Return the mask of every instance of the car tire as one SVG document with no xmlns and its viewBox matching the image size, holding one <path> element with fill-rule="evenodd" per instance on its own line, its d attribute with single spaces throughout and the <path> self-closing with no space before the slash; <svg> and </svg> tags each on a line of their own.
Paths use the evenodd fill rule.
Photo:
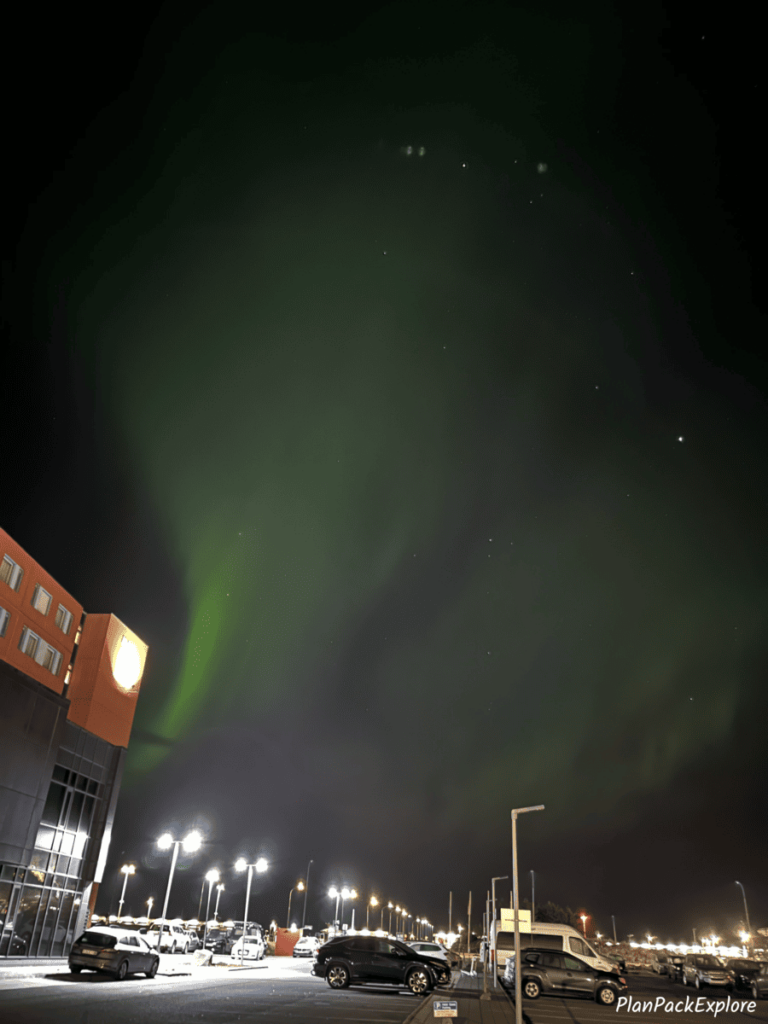
<svg viewBox="0 0 768 1024">
<path fill-rule="evenodd" d="M 430 975 L 426 969 L 418 967 L 410 971 L 406 979 L 406 983 L 411 992 L 416 995 L 425 995 L 432 987 L 432 980 Z"/>
<path fill-rule="evenodd" d="M 682 977 L 682 984 L 686 987 L 688 983 L 687 978 L 687 977 L 683 972 Z"/>
<path fill-rule="evenodd" d="M 616 1001 L 617 996 L 615 990 L 609 986 L 604 986 L 599 988 L 596 994 L 596 1001 L 605 1006 L 612 1006 Z"/>
<path fill-rule="evenodd" d="M 128 960 L 122 960 L 119 965 L 115 974 L 115 978 L 119 981 L 125 980 L 127 976 L 128 972 Z"/>
<path fill-rule="evenodd" d="M 524 980 L 522 988 L 522 994 L 529 999 L 537 999 L 541 994 L 542 989 L 540 983 L 536 980 L 532 978 Z"/>
<path fill-rule="evenodd" d="M 751 992 L 754 1000 L 758 1000 L 760 997 L 757 986 L 754 982 L 751 987 Z"/>
<path fill-rule="evenodd" d="M 182 951 L 183 955 L 187 955 L 189 952 L 189 943 L 187 942 L 184 946 Z"/>
<path fill-rule="evenodd" d="M 174 939 L 169 950 L 170 955 L 171 955 L 175 954 L 176 950 L 176 944 L 175 939 Z"/>
<path fill-rule="evenodd" d="M 349 971 L 344 965 L 338 964 L 333 964 L 328 969 L 326 973 L 326 979 L 330 987 L 334 989 L 343 989 L 349 987 L 350 981 L 350 975 Z"/>
<path fill-rule="evenodd" d="M 701 990 L 702 985 L 699 977 L 697 974 L 695 981 L 695 987 L 697 990 Z"/>
<path fill-rule="evenodd" d="M 155 960 L 153 963 L 151 968 L 146 972 L 146 977 L 151 979 L 155 977 L 158 971 L 159 960 Z"/>
<path fill-rule="evenodd" d="M 82 972 L 82 967 L 78 965 L 74 965 L 70 966 L 70 972 L 74 974 L 78 974 Z"/>
</svg>

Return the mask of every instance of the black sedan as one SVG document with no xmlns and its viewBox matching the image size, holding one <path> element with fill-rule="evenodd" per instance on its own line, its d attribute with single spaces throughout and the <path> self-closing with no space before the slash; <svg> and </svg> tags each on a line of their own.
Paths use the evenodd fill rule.
<svg viewBox="0 0 768 1024">
<path fill-rule="evenodd" d="M 444 960 L 422 954 L 398 940 L 372 936 L 355 935 L 336 937 L 323 945 L 314 955 L 312 974 L 326 979 L 331 988 L 342 989 L 352 984 L 380 984 L 408 987 L 415 995 L 422 995 L 437 985 L 447 985 L 450 981 L 450 968 Z"/>
</svg>

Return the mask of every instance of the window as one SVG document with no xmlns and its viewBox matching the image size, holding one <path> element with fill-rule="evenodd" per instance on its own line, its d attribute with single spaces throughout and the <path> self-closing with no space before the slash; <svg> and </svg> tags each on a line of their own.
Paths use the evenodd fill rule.
<svg viewBox="0 0 768 1024">
<path fill-rule="evenodd" d="M 19 647 L 22 652 L 33 658 L 38 664 L 47 669 L 53 674 L 57 675 L 61 665 L 62 657 L 60 653 L 43 641 L 26 626 L 22 630 Z"/>
<path fill-rule="evenodd" d="M 588 956 L 593 955 L 592 952 L 583 940 L 570 936 L 569 941 L 571 952 L 578 956 Z"/>
<path fill-rule="evenodd" d="M 40 638 L 25 626 L 23 627 L 19 644 L 19 649 L 24 653 L 31 657 L 35 657 L 40 642 Z"/>
<path fill-rule="evenodd" d="M 7 555 L 4 555 L 3 561 L 0 565 L 0 580 L 8 584 L 12 590 L 18 591 L 23 574 L 23 569 Z"/>
<path fill-rule="evenodd" d="M 564 956 L 565 968 L 571 971 L 584 971 L 589 968 L 584 962 L 575 958 L 576 957 Z"/>
<path fill-rule="evenodd" d="M 10 619 L 10 613 L 4 608 L 0 607 L 0 638 L 6 636 L 7 625 Z"/>
<path fill-rule="evenodd" d="M 52 596 L 37 583 L 34 590 L 31 602 L 33 607 L 46 616 L 51 606 Z"/>
<path fill-rule="evenodd" d="M 65 635 L 68 634 L 72 621 L 72 613 L 67 610 L 63 605 L 59 605 L 58 608 L 55 621 L 55 625 L 62 630 Z"/>
</svg>

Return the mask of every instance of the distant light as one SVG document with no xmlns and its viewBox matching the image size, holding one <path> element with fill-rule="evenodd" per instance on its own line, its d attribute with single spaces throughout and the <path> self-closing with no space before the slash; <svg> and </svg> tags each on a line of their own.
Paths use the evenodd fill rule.
<svg viewBox="0 0 768 1024">
<path fill-rule="evenodd" d="M 162 835 L 158 841 L 158 845 L 161 850 L 168 850 L 173 844 L 173 838 L 170 833 L 166 833 Z"/>
<path fill-rule="evenodd" d="M 268 868 L 268 864 L 265 858 L 260 858 L 255 865 L 257 872 L 261 873 L 265 872 Z"/>
<path fill-rule="evenodd" d="M 248 867 L 247 861 L 242 857 L 236 861 L 235 866 L 236 871 L 240 872 L 244 871 Z"/>
<path fill-rule="evenodd" d="M 679 441 L 677 442 L 684 442 L 684 437 L 682 436 L 678 436 L 677 440 Z"/>
<path fill-rule="evenodd" d="M 303 891 L 305 887 L 303 881 L 299 881 L 296 887 L 299 891 Z"/>
<path fill-rule="evenodd" d="M 182 844 L 185 852 L 194 852 L 198 850 L 202 844 L 202 837 L 199 831 L 193 829 L 185 838 Z"/>
<path fill-rule="evenodd" d="M 216 869 L 210 869 L 205 876 L 205 878 L 209 883 L 218 882 L 220 879 L 220 872 Z"/>
<path fill-rule="evenodd" d="M 340 894 L 339 893 L 335 886 L 331 886 L 328 891 L 328 896 L 332 898 L 338 898 Z"/>
</svg>

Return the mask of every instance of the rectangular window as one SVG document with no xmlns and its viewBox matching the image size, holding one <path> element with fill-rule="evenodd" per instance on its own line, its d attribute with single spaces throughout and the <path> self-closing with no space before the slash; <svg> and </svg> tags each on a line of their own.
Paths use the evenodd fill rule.
<svg viewBox="0 0 768 1024">
<path fill-rule="evenodd" d="M 0 638 L 6 636 L 7 626 L 10 619 L 10 613 L 4 608 L 0 607 Z"/>
<path fill-rule="evenodd" d="M 41 656 L 37 659 L 43 667 L 49 670 L 52 674 L 57 675 L 61 664 L 61 654 L 53 648 L 46 644 L 40 644 L 40 650 Z"/>
<path fill-rule="evenodd" d="M 19 644 L 19 649 L 24 653 L 31 657 L 35 657 L 40 642 L 40 638 L 26 626 L 23 627 Z"/>
<path fill-rule="evenodd" d="M 33 607 L 44 615 L 47 615 L 51 605 L 52 597 L 41 585 L 37 584 L 34 589 L 31 603 Z"/>
<path fill-rule="evenodd" d="M 72 621 L 72 613 L 67 610 L 63 605 L 59 605 L 58 608 L 55 621 L 56 626 L 61 629 L 64 634 L 68 634 Z"/>
<path fill-rule="evenodd" d="M 6 554 L 0 566 L 0 580 L 8 584 L 13 590 L 18 591 L 23 574 L 23 569 Z"/>
</svg>

